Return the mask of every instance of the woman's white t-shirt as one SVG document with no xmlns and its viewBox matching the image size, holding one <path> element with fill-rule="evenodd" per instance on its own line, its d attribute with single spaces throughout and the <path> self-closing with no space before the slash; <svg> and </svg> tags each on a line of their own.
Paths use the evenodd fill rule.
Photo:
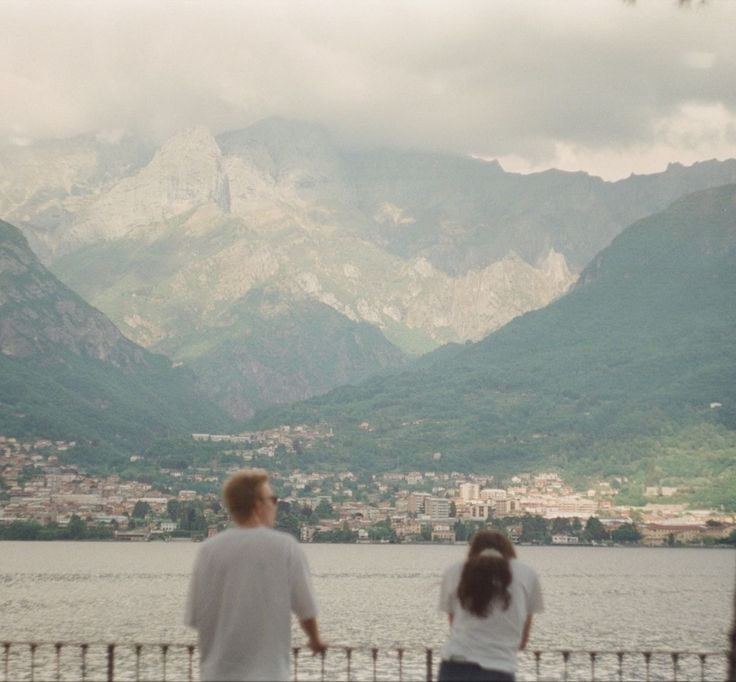
<svg viewBox="0 0 736 682">
<path fill-rule="evenodd" d="M 532 568 L 513 558 L 510 562 L 512 578 L 509 588 L 511 599 L 508 609 L 504 611 L 502 602 L 496 602 L 488 616 L 481 618 L 462 608 L 456 595 L 464 564 L 460 562 L 449 567 L 443 576 L 440 600 L 440 610 L 453 616 L 450 638 L 441 649 L 441 659 L 474 663 L 484 668 L 513 673 L 517 670 L 517 652 L 522 638 L 524 625 L 528 615 L 543 611 L 541 587 L 538 576 Z"/>
</svg>

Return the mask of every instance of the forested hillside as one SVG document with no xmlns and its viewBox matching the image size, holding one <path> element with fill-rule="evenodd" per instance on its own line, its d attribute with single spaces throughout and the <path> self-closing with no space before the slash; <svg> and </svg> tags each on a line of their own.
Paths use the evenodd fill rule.
<svg viewBox="0 0 736 682">
<path fill-rule="evenodd" d="M 592 260 L 572 292 L 544 309 L 524 315 L 479 343 L 445 348 L 400 375 L 377 379 L 355 388 L 341 388 L 323 397 L 262 413 L 253 424 L 324 420 L 336 426 L 336 436 L 326 457 L 364 467 L 468 468 L 500 473 L 554 467 L 574 476 L 618 475 L 628 477 L 632 495 L 640 482 L 686 482 L 698 499 L 733 506 L 736 499 L 736 280 L 736 186 L 730 185 L 687 196 L 664 211 L 633 224 Z"/>
<path fill-rule="evenodd" d="M 101 447 L 107 452 L 127 452 L 150 443 L 155 438 L 201 430 L 228 428 L 230 421 L 198 391 L 191 370 L 172 367 L 169 358 L 153 354 L 125 338 L 102 313 L 86 303 L 57 279 L 37 260 L 20 231 L 0 220 L 0 433 L 9 436 L 37 436 L 78 441 L 81 446 Z"/>
</svg>

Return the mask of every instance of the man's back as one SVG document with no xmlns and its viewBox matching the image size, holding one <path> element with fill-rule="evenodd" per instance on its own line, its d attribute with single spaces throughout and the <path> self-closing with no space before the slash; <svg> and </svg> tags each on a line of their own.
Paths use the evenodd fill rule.
<svg viewBox="0 0 736 682">
<path fill-rule="evenodd" d="M 199 551 L 191 581 L 187 609 L 187 624 L 197 629 L 199 637 L 201 678 L 207 680 L 284 680 L 289 679 L 289 663 L 292 610 L 302 622 L 317 615 L 308 568 L 302 549 L 291 536 L 265 527 L 250 528 L 232 528 L 205 542 Z"/>
</svg>

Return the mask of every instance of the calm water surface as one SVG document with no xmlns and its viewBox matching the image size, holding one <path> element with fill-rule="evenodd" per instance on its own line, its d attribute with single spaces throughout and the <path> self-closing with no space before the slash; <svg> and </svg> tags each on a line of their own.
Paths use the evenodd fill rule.
<svg viewBox="0 0 736 682">
<path fill-rule="evenodd" d="M 732 615 L 733 593 L 736 570 L 733 550 L 615 548 L 519 547 L 519 557 L 539 571 L 547 609 L 536 619 L 531 647 L 604 650 L 641 649 L 724 650 Z M 38 543 L 0 542 L 0 640 L 165 642 L 193 640 L 193 633 L 181 624 L 189 574 L 199 545 L 192 543 Z M 447 565 L 464 557 L 464 546 L 305 545 L 321 610 L 320 620 L 324 638 L 341 645 L 418 648 L 441 645 L 447 633 L 446 619 L 437 609 L 440 576 Z"/>
</svg>

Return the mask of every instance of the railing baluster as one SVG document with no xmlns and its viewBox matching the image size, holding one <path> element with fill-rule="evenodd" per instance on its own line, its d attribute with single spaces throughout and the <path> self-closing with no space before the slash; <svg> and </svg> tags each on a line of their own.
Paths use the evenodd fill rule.
<svg viewBox="0 0 736 682">
<path fill-rule="evenodd" d="M 351 661 L 353 648 L 349 647 L 345 647 L 347 662 L 347 682 L 351 682 Z"/>
<path fill-rule="evenodd" d="M 293 658 L 294 664 L 293 662 L 294 674 L 294 682 L 298 682 L 298 657 L 300 649 L 299 647 L 293 647 L 292 650 Z"/>
<path fill-rule="evenodd" d="M 107 682 L 114 682 L 114 660 L 115 644 L 109 644 L 107 648 Z"/>
<path fill-rule="evenodd" d="M 54 644 L 55 650 L 55 656 L 56 678 L 56 682 L 60 682 L 61 678 L 61 651 L 63 644 L 59 642 Z"/>
<path fill-rule="evenodd" d="M 320 681 L 323 682 L 325 681 L 325 664 L 326 650 L 322 650 L 320 653 Z"/>
<path fill-rule="evenodd" d="M 140 662 L 143 645 L 139 644 L 135 644 L 135 651 L 136 659 L 135 666 L 136 682 L 140 682 Z"/>
<path fill-rule="evenodd" d="M 193 645 L 188 645 L 187 649 L 188 651 L 188 682 L 193 682 L 193 656 L 195 648 Z"/>
<path fill-rule="evenodd" d="M 624 651 L 618 651 L 616 655 L 618 660 L 618 678 L 619 682 L 623 682 L 623 667 Z"/>
<path fill-rule="evenodd" d="M 562 653 L 564 667 L 563 670 L 563 682 L 567 682 L 568 678 L 568 670 L 570 654 L 570 651 L 564 650 L 560 653 Z"/>
<path fill-rule="evenodd" d="M 701 678 L 701 682 L 705 682 L 705 671 L 706 661 L 707 655 L 703 653 L 699 654 L 699 655 L 701 675 L 700 680 Z"/>
<path fill-rule="evenodd" d="M 167 672 L 167 658 L 169 646 L 168 644 L 161 644 L 162 658 L 162 678 L 163 682 L 166 682 Z"/>
<path fill-rule="evenodd" d="M 595 682 L 595 669 L 597 653 L 595 652 L 589 652 L 590 659 L 591 665 L 591 682 Z"/>
<path fill-rule="evenodd" d="M 671 655 L 673 664 L 673 678 L 674 682 L 677 682 L 678 678 L 678 670 L 679 654 L 673 651 Z"/>
<path fill-rule="evenodd" d="M 3 658 L 4 658 L 3 666 L 4 668 L 4 681 L 9 682 L 9 653 L 11 645 L 10 642 L 4 642 L 3 644 L 4 654 Z"/>
<path fill-rule="evenodd" d="M 30 643 L 30 651 L 31 667 L 30 676 L 31 682 L 34 682 L 35 678 L 35 655 L 37 647 L 37 643 Z"/>
<path fill-rule="evenodd" d="M 377 666 L 378 648 L 374 646 L 371 651 L 372 655 L 372 662 L 373 682 L 376 682 L 377 678 Z"/>
<path fill-rule="evenodd" d="M 87 669 L 86 660 L 87 658 L 88 644 L 85 643 L 81 645 L 81 676 L 82 682 L 86 680 Z"/>
<path fill-rule="evenodd" d="M 426 648 L 426 682 L 432 682 L 433 678 L 433 650 L 430 648 Z"/>
<path fill-rule="evenodd" d="M 646 682 L 651 682 L 651 672 L 650 668 L 651 664 L 651 652 L 645 651 L 643 654 L 645 660 L 646 674 Z"/>
<path fill-rule="evenodd" d="M 539 651 L 534 651 L 536 677 L 537 682 L 539 682 L 540 678 L 540 668 L 541 652 Z"/>
<path fill-rule="evenodd" d="M 399 682 L 403 682 L 403 660 L 404 648 L 398 648 L 397 651 L 399 671 Z"/>
</svg>

